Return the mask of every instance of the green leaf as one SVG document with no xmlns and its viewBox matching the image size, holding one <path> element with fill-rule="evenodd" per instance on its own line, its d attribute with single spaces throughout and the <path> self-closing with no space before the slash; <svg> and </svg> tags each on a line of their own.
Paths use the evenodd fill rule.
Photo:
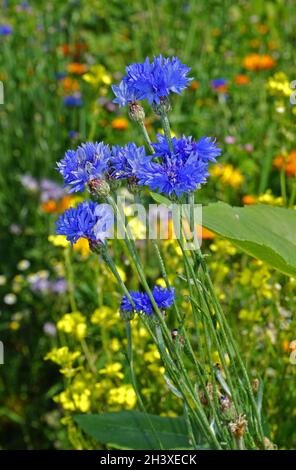
<svg viewBox="0 0 296 470">
<path fill-rule="evenodd" d="M 89 414 L 76 415 L 74 419 L 79 426 L 83 431 L 96 439 L 103 444 L 107 444 L 118 448 L 146 450 L 156 450 L 160 448 L 159 443 L 155 437 L 146 417 L 144 413 L 134 410 L 129 411 L 125 410 L 118 412 L 112 412 L 99 415 Z M 164 449 L 190 449 L 185 418 L 181 417 L 174 418 L 157 416 L 149 414 L 150 422 L 151 420 Z"/>
<path fill-rule="evenodd" d="M 233 207 L 221 202 L 219 202 L 203 208 L 203 225 L 214 232 L 229 240 L 235 245 L 250 255 L 263 261 L 287 275 L 296 276 L 296 211 L 291 209 L 266 205 L 257 205 L 242 207 Z"/>
<path fill-rule="evenodd" d="M 150 196 L 159 204 L 163 204 L 169 207 L 170 206 L 172 205 L 172 201 L 164 196 L 160 194 L 150 191 Z"/>
</svg>

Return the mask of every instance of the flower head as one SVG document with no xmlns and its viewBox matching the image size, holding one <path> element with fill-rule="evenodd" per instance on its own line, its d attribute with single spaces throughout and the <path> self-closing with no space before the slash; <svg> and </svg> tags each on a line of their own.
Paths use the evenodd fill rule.
<svg viewBox="0 0 296 470">
<path fill-rule="evenodd" d="M 83 102 L 80 94 L 78 93 L 75 94 L 66 96 L 65 96 L 63 101 L 65 106 L 70 107 L 78 107 L 82 106 Z"/>
<path fill-rule="evenodd" d="M 104 242 L 106 238 L 111 236 L 113 225 L 113 212 L 109 205 L 95 203 L 92 201 L 84 201 L 75 208 L 71 207 L 62 214 L 56 223 L 56 233 L 60 235 L 65 235 L 72 245 L 77 242 L 78 239 L 85 238 L 92 242 Z"/>
<path fill-rule="evenodd" d="M 110 161 L 111 167 L 111 172 L 112 176 L 116 179 L 135 178 L 137 173 L 138 168 L 141 163 L 147 160 L 144 146 L 138 147 L 133 143 L 128 143 L 125 147 L 117 146 L 112 147 L 112 157 Z"/>
<path fill-rule="evenodd" d="M 118 86 L 111 87 L 116 97 L 114 101 L 121 106 L 134 101 L 147 99 L 150 104 L 154 103 L 159 104 L 163 98 L 167 97 L 171 92 L 180 94 L 188 86 L 191 79 L 188 76 L 190 68 L 180 62 L 177 57 L 165 58 L 161 55 L 153 58 L 152 63 L 147 57 L 144 63 L 133 63 L 126 68 L 126 75 Z"/>
<path fill-rule="evenodd" d="M 107 170 L 109 160 L 111 153 L 109 146 L 104 144 L 103 142 L 97 143 L 87 142 L 78 147 L 77 150 L 68 150 L 62 160 L 57 164 L 57 168 L 64 178 L 65 184 L 70 186 L 69 192 L 83 191 L 85 185 L 89 183 L 92 179 L 102 178 Z"/>
<path fill-rule="evenodd" d="M 152 144 L 155 150 L 155 154 L 148 159 L 141 163 L 137 171 L 138 183 L 149 186 L 153 190 L 158 190 L 158 192 L 166 194 L 170 196 L 175 195 L 178 197 L 187 192 L 196 190 L 199 185 L 205 183 L 208 175 L 208 165 L 209 161 L 216 161 L 216 157 L 221 154 L 221 150 L 216 146 L 215 142 L 205 137 L 196 142 L 193 138 L 184 136 L 180 139 L 172 138 L 173 151 L 170 150 L 167 140 L 164 136 L 158 135 L 158 143 Z M 160 161 L 154 161 L 153 157 L 157 157 Z"/>
<path fill-rule="evenodd" d="M 7 36 L 11 34 L 12 32 L 12 28 L 8 25 L 3 24 L 5 25 L 0 25 L 0 36 Z"/>
<path fill-rule="evenodd" d="M 168 308 L 173 304 L 175 297 L 175 289 L 173 288 L 169 289 L 161 287 L 156 285 L 153 289 L 152 291 L 153 299 L 154 297 L 156 303 L 160 309 L 163 309 Z"/>
<path fill-rule="evenodd" d="M 133 88 L 130 84 L 127 83 L 126 79 L 124 79 L 119 83 L 118 87 L 117 85 L 112 85 L 112 89 L 114 94 L 116 97 L 113 101 L 115 103 L 119 104 L 120 107 L 127 105 L 128 103 L 132 103 L 140 99 L 141 99 L 141 93 Z"/>
<path fill-rule="evenodd" d="M 129 293 L 134 305 L 134 307 L 130 300 L 124 295 L 121 302 L 121 311 L 128 312 L 136 311 L 145 313 L 147 315 L 151 315 L 153 312 L 153 306 L 149 297 L 147 293 L 135 292 L 130 291 Z M 152 295 L 158 308 L 162 310 L 168 308 L 173 304 L 175 297 L 175 288 L 167 289 L 160 286 L 155 286 L 152 291 Z"/>
</svg>

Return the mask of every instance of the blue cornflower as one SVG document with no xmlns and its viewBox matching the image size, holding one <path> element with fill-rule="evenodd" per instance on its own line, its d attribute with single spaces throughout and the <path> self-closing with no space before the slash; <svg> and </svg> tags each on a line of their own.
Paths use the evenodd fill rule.
<svg viewBox="0 0 296 470">
<path fill-rule="evenodd" d="M 56 223 L 56 233 L 60 235 L 65 235 L 72 244 L 76 243 L 78 239 L 85 238 L 92 242 L 104 242 L 106 237 L 112 237 L 113 223 L 114 221 L 113 212 L 109 205 L 103 204 L 98 204 L 92 201 L 84 201 L 75 208 L 71 207 L 60 216 Z"/>
<path fill-rule="evenodd" d="M 121 302 L 120 309 L 123 311 L 132 312 L 135 310 L 138 312 L 142 312 L 146 314 L 146 315 L 150 315 L 153 311 L 151 302 L 147 293 L 136 292 L 130 291 L 129 293 L 134 305 L 134 307 L 132 304 L 130 300 L 124 295 Z"/>
<path fill-rule="evenodd" d="M 197 141 L 194 140 L 192 136 L 187 137 L 183 135 L 180 139 L 173 137 L 172 142 L 174 153 L 180 155 L 181 158 L 186 159 L 193 153 L 196 153 L 198 158 L 205 162 L 211 161 L 212 162 L 216 162 L 216 157 L 220 156 L 222 151 L 210 137 L 203 137 Z M 155 156 L 162 156 L 170 153 L 169 145 L 165 136 L 161 134 L 157 135 L 158 142 L 152 144 L 155 151 Z"/>
<path fill-rule="evenodd" d="M 120 309 L 123 311 L 131 312 L 135 310 L 138 312 L 142 312 L 148 315 L 153 314 L 153 307 L 149 297 L 147 293 L 135 292 L 130 291 L 129 293 L 132 300 L 134 304 L 134 308 L 128 297 L 124 295 L 122 298 Z M 173 303 L 175 299 L 175 289 L 173 288 L 169 289 L 160 287 L 161 286 L 155 286 L 152 291 L 153 297 L 159 309 L 163 310 L 170 307 Z"/>
<path fill-rule="evenodd" d="M 175 297 L 175 290 L 174 288 L 170 288 L 170 290 L 157 285 L 153 288 L 152 293 L 153 297 L 156 303 L 160 309 L 163 309 L 168 308 L 174 303 Z"/>
<path fill-rule="evenodd" d="M 89 183 L 93 179 L 102 179 L 108 168 L 108 165 L 111 154 L 110 148 L 102 142 L 98 143 L 87 142 L 79 146 L 76 151 L 72 150 L 68 150 L 62 160 L 57 163 L 57 170 L 61 173 L 64 178 L 65 184 L 70 186 L 69 193 L 80 191 L 84 191 L 84 186 Z"/>
<path fill-rule="evenodd" d="M 141 93 L 135 89 L 127 82 L 126 78 L 119 83 L 119 85 L 112 85 L 112 89 L 114 94 L 116 97 L 113 101 L 114 103 L 118 103 L 120 107 L 127 105 L 128 103 L 132 103 L 137 101 L 142 98 L 141 97 Z"/>
<path fill-rule="evenodd" d="M 9 25 L 0 25 L 0 36 L 7 36 L 11 34 L 13 30 L 12 29 Z"/>
<path fill-rule="evenodd" d="M 147 99 L 150 104 L 154 103 L 159 104 L 163 98 L 166 98 L 171 92 L 180 94 L 188 86 L 191 79 L 188 76 L 190 68 L 181 63 L 177 57 L 165 58 L 161 55 L 153 58 L 152 63 L 147 57 L 144 63 L 133 63 L 126 68 L 126 75 L 118 86 L 113 86 L 112 88 L 116 96 L 114 102 L 118 103 L 122 106 L 129 102 Z"/>
<path fill-rule="evenodd" d="M 112 157 L 110 161 L 111 169 L 111 175 L 116 179 L 128 179 L 135 178 L 139 165 L 146 161 L 148 157 L 146 155 L 145 148 L 144 146 L 138 147 L 133 143 L 128 143 L 125 147 L 117 146 L 113 146 L 112 151 Z"/>
<path fill-rule="evenodd" d="M 152 190 L 169 195 L 175 195 L 178 197 L 185 193 L 196 190 L 200 184 L 205 183 L 208 175 L 208 165 L 209 161 L 214 161 L 221 151 L 211 139 L 204 137 L 197 142 L 191 137 L 186 138 L 184 135 L 181 139 L 172 138 L 173 149 L 173 153 L 170 149 L 166 139 L 163 135 L 158 135 L 158 143 L 152 144 L 155 150 L 155 154 L 141 164 L 138 168 L 136 174 L 138 180 L 138 184 L 149 186 Z M 153 161 L 154 156 L 161 161 Z"/>
<path fill-rule="evenodd" d="M 65 96 L 63 100 L 64 104 L 65 105 L 69 107 L 79 107 L 83 105 L 83 103 L 82 99 L 80 95 L 68 95 L 70 96 Z"/>
<path fill-rule="evenodd" d="M 222 88 L 220 87 L 225 87 L 227 83 L 227 80 L 223 78 L 216 78 L 218 79 L 213 79 L 211 82 L 211 84 L 212 88 L 217 89 Z"/>
</svg>

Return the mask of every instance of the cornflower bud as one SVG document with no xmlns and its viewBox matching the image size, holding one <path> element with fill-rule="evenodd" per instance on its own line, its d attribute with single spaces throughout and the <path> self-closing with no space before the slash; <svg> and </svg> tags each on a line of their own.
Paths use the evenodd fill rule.
<svg viewBox="0 0 296 470">
<path fill-rule="evenodd" d="M 110 191 L 110 187 L 107 181 L 103 179 L 98 179 L 96 178 L 89 181 L 88 185 L 92 195 L 95 196 L 105 197 L 109 195 Z"/>
<path fill-rule="evenodd" d="M 145 118 L 145 112 L 143 107 L 136 101 L 134 102 L 130 102 L 129 105 L 129 110 L 128 112 L 130 119 L 136 122 L 143 122 Z"/>
</svg>

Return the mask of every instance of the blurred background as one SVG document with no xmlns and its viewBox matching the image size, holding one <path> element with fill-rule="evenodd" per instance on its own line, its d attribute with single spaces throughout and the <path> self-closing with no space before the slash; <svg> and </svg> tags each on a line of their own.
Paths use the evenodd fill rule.
<svg viewBox="0 0 296 470">
<path fill-rule="evenodd" d="M 113 280 L 90 252 L 87 243 L 79 243 L 72 252 L 65 241 L 54 235 L 54 224 L 58 214 L 80 199 L 65 193 L 54 163 L 68 150 L 87 140 L 103 140 L 111 144 L 142 143 L 138 128 L 128 119 L 127 110 L 114 106 L 111 84 L 119 82 L 127 64 L 160 54 L 167 56 L 176 55 L 191 68 L 194 79 L 185 94 L 172 98 L 171 126 L 175 135 L 214 136 L 223 150 L 219 163 L 211 168 L 212 177 L 200 194 L 200 203 L 221 200 L 234 205 L 262 203 L 294 207 L 296 164 L 295 126 L 296 108 L 290 102 L 290 82 L 295 79 L 295 46 L 296 34 L 295 5 L 292 0 L 257 1 L 142 0 L 5 1 L 1 0 L 0 35 L 0 80 L 3 84 L 4 101 L 0 108 L 0 338 L 4 346 L 4 365 L 0 365 L 0 449 L 92 448 L 76 428 L 71 417 L 75 411 L 106 410 L 132 408 L 137 405 L 128 384 L 121 352 L 124 336 L 117 314 L 119 299 Z M 295 368 L 288 359 L 295 344 L 295 281 L 244 255 L 228 243 L 204 231 L 204 248 L 210 255 L 211 270 L 253 376 L 264 379 L 264 408 L 271 435 L 280 448 L 296 448 L 295 425 L 296 409 Z M 159 392 L 164 385 L 159 357 L 139 325 L 139 348 L 147 365 L 147 377 L 141 377 L 141 387 L 150 411 L 168 415 L 179 414 L 178 406 L 173 397 L 166 400 Z M 160 128 L 159 119 L 147 107 L 146 124 L 153 139 Z M 133 288 L 137 283 L 118 247 L 118 263 Z M 179 258 L 171 243 L 164 247 L 173 271 L 178 269 Z M 148 252 L 143 251 L 149 276 L 155 280 L 159 275 Z M 74 367 L 69 351 L 79 352 L 81 364 Z M 99 361 L 99 377 L 90 376 L 95 359 Z M 72 370 L 68 375 L 58 370 L 66 366 Z M 65 348 L 57 360 L 55 348 Z M 137 368 L 141 370 L 143 365 L 138 357 Z"/>
</svg>

